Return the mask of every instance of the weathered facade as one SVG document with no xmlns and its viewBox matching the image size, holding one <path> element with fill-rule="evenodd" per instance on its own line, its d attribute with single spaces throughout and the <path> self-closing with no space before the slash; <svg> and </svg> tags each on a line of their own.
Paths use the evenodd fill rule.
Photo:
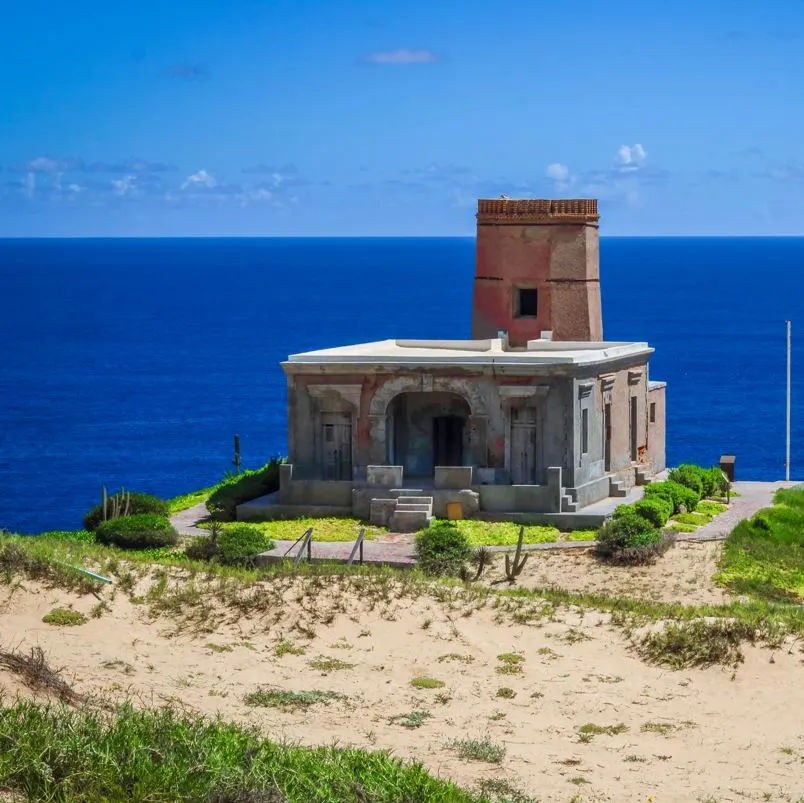
<svg viewBox="0 0 804 803">
<path fill-rule="evenodd" d="M 472 340 L 438 341 L 389 340 L 293 355 L 283 365 L 288 381 L 288 465 L 283 467 L 279 495 L 271 501 L 275 513 L 352 513 L 402 529 L 418 528 L 433 515 L 445 516 L 448 503 L 460 503 L 463 515 L 548 520 L 562 517 L 583 524 L 583 508 L 611 496 L 620 497 L 664 468 L 664 384 L 649 380 L 648 365 L 652 349 L 645 343 L 602 342 L 598 252 L 598 222 L 596 201 L 520 201 L 500 199 L 479 202 Z"/>
</svg>

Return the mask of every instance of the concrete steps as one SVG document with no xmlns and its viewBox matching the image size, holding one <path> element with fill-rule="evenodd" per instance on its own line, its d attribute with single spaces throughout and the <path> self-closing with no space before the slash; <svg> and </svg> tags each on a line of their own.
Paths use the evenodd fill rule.
<svg viewBox="0 0 804 803">
<path fill-rule="evenodd" d="M 610 497 L 621 498 L 628 496 L 628 490 L 622 481 L 610 479 L 609 494 Z"/>
<path fill-rule="evenodd" d="M 433 517 L 433 497 L 423 496 L 421 490 L 409 489 L 394 489 L 390 492 L 397 497 L 394 511 L 390 519 L 390 528 L 396 532 L 414 532 L 429 526 Z"/>
<path fill-rule="evenodd" d="M 638 466 L 635 470 L 635 484 L 638 486 L 646 485 L 651 483 L 653 479 L 653 473 L 651 467 L 647 466 Z"/>
</svg>

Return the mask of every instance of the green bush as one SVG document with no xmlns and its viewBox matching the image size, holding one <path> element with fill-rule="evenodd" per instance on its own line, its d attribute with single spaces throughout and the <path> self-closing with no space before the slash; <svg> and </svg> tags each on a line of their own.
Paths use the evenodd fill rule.
<svg viewBox="0 0 804 803">
<path fill-rule="evenodd" d="M 654 517 L 661 516 L 666 512 L 668 505 L 661 500 L 659 505 L 643 505 L 643 513 L 637 512 L 636 506 L 622 505 L 616 509 L 613 517 L 598 530 L 595 553 L 598 557 L 608 562 L 618 565 L 635 565 L 652 563 L 674 543 L 673 535 L 662 535 L 658 526 L 646 517 L 644 513 Z"/>
<path fill-rule="evenodd" d="M 277 491 L 279 487 L 279 466 L 283 461 L 279 458 L 274 458 L 260 469 L 244 471 L 240 474 L 232 474 L 226 477 L 215 489 L 206 502 L 207 510 L 219 520 L 224 521 L 235 521 L 237 505 Z"/>
<path fill-rule="evenodd" d="M 704 497 L 717 496 L 725 493 L 728 486 L 728 480 L 719 466 L 715 466 L 703 470 L 702 478 L 704 485 Z"/>
<path fill-rule="evenodd" d="M 632 506 L 635 512 L 650 523 L 653 528 L 660 529 L 666 525 L 673 512 L 673 506 L 667 499 L 658 496 L 640 499 Z"/>
<path fill-rule="evenodd" d="M 96 538 L 99 543 L 117 546 L 123 549 L 143 549 L 156 548 L 174 545 L 178 539 L 177 533 L 166 517 L 154 514 L 139 514 L 125 517 L 121 517 L 103 522 L 96 528 Z"/>
<path fill-rule="evenodd" d="M 679 483 L 670 481 L 652 483 L 646 486 L 644 494 L 646 498 L 652 498 L 658 496 L 668 501 L 673 507 L 673 513 L 679 513 L 682 505 L 689 511 L 694 510 L 700 498 L 696 492 Z"/>
<path fill-rule="evenodd" d="M 165 517 L 169 516 L 169 506 L 167 502 L 155 496 L 143 493 L 129 492 L 129 517 L 141 514 L 153 514 Z M 89 510 L 84 517 L 84 529 L 93 532 L 103 520 L 103 512 L 102 505 L 98 504 Z M 111 511 L 112 500 L 119 498 L 119 493 L 109 497 L 109 511 Z"/>
<path fill-rule="evenodd" d="M 415 547 L 418 566 L 428 575 L 443 575 L 458 576 L 461 570 L 472 554 L 472 548 L 468 539 L 452 522 L 441 521 L 428 528 L 419 532 L 415 540 Z"/>
<path fill-rule="evenodd" d="M 706 475 L 705 470 L 698 466 L 690 464 L 684 464 L 671 470 L 668 475 L 668 480 L 684 486 L 694 491 L 697 495 L 699 500 L 704 495 L 705 477 Z"/>
<path fill-rule="evenodd" d="M 226 526 L 215 539 L 217 550 L 216 556 L 221 564 L 241 566 L 251 565 L 258 554 L 274 548 L 274 543 L 255 526 L 242 523 Z"/>
</svg>

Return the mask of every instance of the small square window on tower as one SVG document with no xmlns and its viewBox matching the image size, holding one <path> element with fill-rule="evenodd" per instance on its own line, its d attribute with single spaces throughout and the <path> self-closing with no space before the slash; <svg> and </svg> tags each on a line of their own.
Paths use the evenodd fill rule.
<svg viewBox="0 0 804 803">
<path fill-rule="evenodd" d="M 534 288 L 517 288 L 515 291 L 516 295 L 515 300 L 515 317 L 537 318 L 538 312 L 538 291 Z"/>
</svg>

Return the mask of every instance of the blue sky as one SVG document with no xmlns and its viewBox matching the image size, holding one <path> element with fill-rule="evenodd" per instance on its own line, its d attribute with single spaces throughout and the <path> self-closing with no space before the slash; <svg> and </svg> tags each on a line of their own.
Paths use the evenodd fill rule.
<svg viewBox="0 0 804 803">
<path fill-rule="evenodd" d="M 801 0 L 708 2 L 487 0 L 374 0 L 230 0 L 226 2 L 143 0 L 131 3 L 0 0 L 0 46 L 0 236 L 281 235 L 466 235 L 474 232 L 474 204 L 477 197 L 599 197 L 603 235 L 804 234 L 804 63 L 798 54 L 804 40 L 804 4 Z"/>
</svg>

